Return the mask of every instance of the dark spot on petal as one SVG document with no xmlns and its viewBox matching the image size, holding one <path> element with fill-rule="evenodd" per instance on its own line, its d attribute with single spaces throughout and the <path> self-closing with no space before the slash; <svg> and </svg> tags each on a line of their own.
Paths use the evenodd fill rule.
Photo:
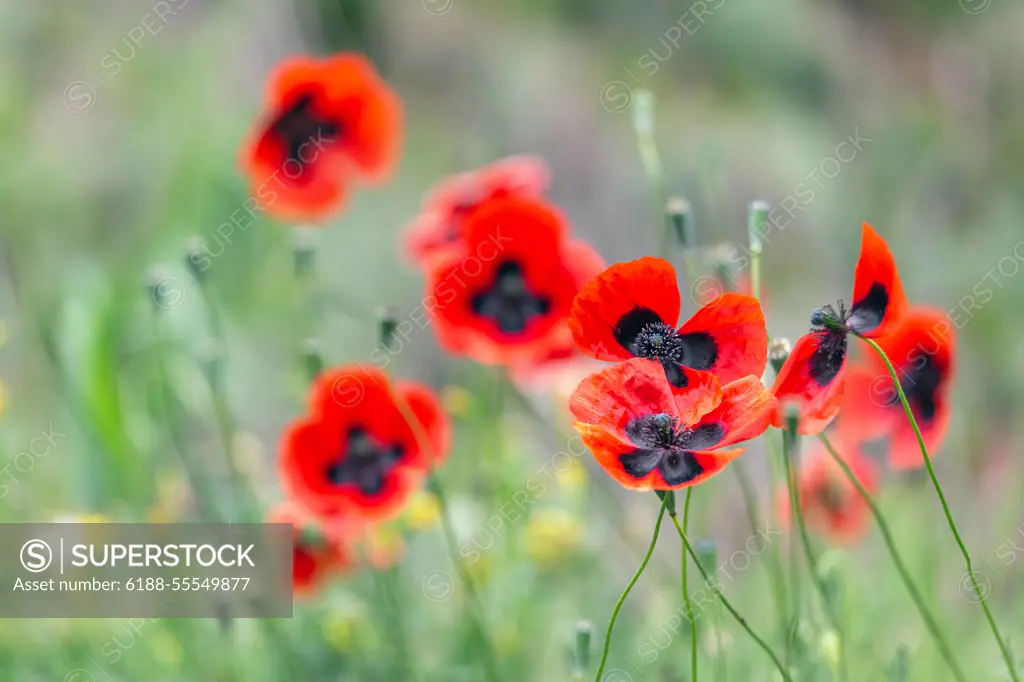
<svg viewBox="0 0 1024 682">
<path fill-rule="evenodd" d="M 702 424 L 691 430 L 683 431 L 676 440 L 677 445 L 688 450 L 706 450 L 714 447 L 725 437 L 725 430 L 721 423 L 714 423 Z"/>
<path fill-rule="evenodd" d="M 347 432 L 336 461 L 330 464 L 325 472 L 329 481 L 337 485 L 353 484 L 367 495 L 376 495 L 384 489 L 386 475 L 403 459 L 403 447 L 397 444 L 387 445 L 380 442 L 361 427 L 352 427 Z"/>
<path fill-rule="evenodd" d="M 704 471 L 692 452 L 684 450 L 675 450 L 666 455 L 660 463 L 659 470 L 666 483 L 672 486 L 679 485 L 694 479 Z"/>
<path fill-rule="evenodd" d="M 713 367 L 717 358 L 717 343 L 711 335 L 705 332 L 693 332 L 677 335 L 682 344 L 683 354 L 680 363 L 687 367 L 700 370 L 707 370 Z"/>
<path fill-rule="evenodd" d="M 712 368 L 717 357 L 717 344 L 712 336 L 703 332 L 680 334 L 650 309 L 637 306 L 620 318 L 612 334 L 623 347 L 636 357 L 660 360 L 665 369 L 668 380 L 677 388 L 684 388 L 688 382 L 682 367 L 704 370 Z"/>
<path fill-rule="evenodd" d="M 667 379 L 671 385 L 677 388 L 686 388 L 688 385 L 688 378 L 686 373 L 682 367 L 677 363 L 669 360 L 662 360 L 662 365 L 665 371 Z"/>
<path fill-rule="evenodd" d="M 900 384 L 916 416 L 925 421 L 930 421 L 934 418 L 937 411 L 937 394 L 945 375 L 944 368 L 940 366 L 933 356 L 925 354 L 918 357 L 914 364 L 909 370 L 905 369 Z M 889 401 L 889 405 L 900 405 L 899 396 L 894 392 Z"/>
<path fill-rule="evenodd" d="M 847 350 L 847 337 L 845 332 L 839 331 L 824 331 L 819 333 L 818 346 L 809 358 L 809 375 L 819 386 L 824 387 L 830 384 L 838 374 L 843 365 Z"/>
<path fill-rule="evenodd" d="M 855 333 L 860 334 L 868 333 L 878 328 L 884 318 L 889 299 L 888 292 L 885 286 L 878 282 L 874 282 L 865 296 L 859 300 L 853 302 L 849 316 L 846 322 L 848 328 Z"/>
<path fill-rule="evenodd" d="M 629 453 L 619 454 L 619 460 L 622 465 L 624 470 L 631 476 L 635 478 L 640 479 L 651 473 L 660 463 L 664 454 L 660 449 L 654 450 L 642 449 L 638 449 Z"/>
<path fill-rule="evenodd" d="M 519 334 L 525 332 L 532 319 L 548 314 L 551 308 L 550 298 L 533 294 L 526 280 L 522 265 L 515 260 L 508 260 L 499 264 L 495 270 L 494 279 L 490 287 L 474 294 L 470 300 L 471 309 L 476 315 L 493 320 L 501 332 L 508 334 Z"/>
<path fill-rule="evenodd" d="M 643 357 L 636 351 L 637 338 L 645 327 L 658 325 L 671 331 L 671 327 L 667 324 L 652 310 L 645 307 L 636 306 L 618 320 L 613 332 L 616 341 L 624 348 L 639 357 Z"/>
<path fill-rule="evenodd" d="M 317 154 L 317 150 L 305 151 L 305 147 L 336 139 L 341 135 L 341 126 L 337 123 L 318 116 L 312 110 L 313 94 L 304 94 L 296 99 L 290 108 L 281 113 L 270 127 L 270 133 L 278 138 L 286 150 L 286 159 L 302 165 L 311 162 Z"/>
</svg>

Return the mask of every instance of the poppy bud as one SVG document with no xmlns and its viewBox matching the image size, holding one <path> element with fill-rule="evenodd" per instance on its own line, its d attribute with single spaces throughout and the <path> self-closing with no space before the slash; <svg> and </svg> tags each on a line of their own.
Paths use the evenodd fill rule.
<svg viewBox="0 0 1024 682">
<path fill-rule="evenodd" d="M 793 403 L 787 403 L 784 408 L 786 437 L 785 456 L 794 461 L 798 454 L 797 440 L 800 415 L 800 405 Z"/>
<path fill-rule="evenodd" d="M 686 200 L 679 197 L 672 197 L 667 201 L 666 210 L 671 225 L 680 244 L 683 249 L 695 246 L 695 241 L 693 231 L 693 222 L 690 204 Z"/>
<path fill-rule="evenodd" d="M 792 344 L 787 338 L 776 338 L 769 343 L 768 354 L 769 360 L 776 373 L 778 373 L 788 358 L 792 350 Z"/>
<path fill-rule="evenodd" d="M 395 345 L 396 340 L 394 334 L 398 324 L 390 307 L 380 306 L 375 311 L 378 324 L 378 341 L 383 348 L 389 351 L 393 350 Z"/>
<path fill-rule="evenodd" d="M 197 236 L 193 236 L 185 243 L 185 268 L 197 286 L 202 286 L 205 282 L 206 277 L 205 275 L 209 262 L 209 258 L 204 255 L 207 251 L 205 244 L 201 238 Z M 206 258 L 206 264 L 204 264 L 204 258 Z"/>
<path fill-rule="evenodd" d="M 713 538 L 703 538 L 698 540 L 694 544 L 694 551 L 697 556 L 700 564 L 709 575 L 713 575 L 717 567 L 717 544 Z"/>
<path fill-rule="evenodd" d="M 307 377 L 311 381 L 317 377 L 323 372 L 324 366 L 322 355 L 321 345 L 319 339 L 312 337 L 307 339 L 303 342 L 302 353 L 302 359 Z"/>
<path fill-rule="evenodd" d="M 670 490 L 655 490 L 658 497 L 663 503 L 670 516 L 677 516 L 676 507 L 676 503 L 674 491 Z"/>
<path fill-rule="evenodd" d="M 313 228 L 298 227 L 294 229 L 293 236 L 293 247 L 294 269 L 295 276 L 300 278 L 313 270 L 315 263 L 316 239 L 317 236 Z"/>
<path fill-rule="evenodd" d="M 753 255 L 761 254 L 764 237 L 767 231 L 767 226 L 770 207 L 766 201 L 756 200 L 749 204 L 748 221 L 748 231 L 750 250 Z"/>
<path fill-rule="evenodd" d="M 574 647 L 571 654 L 574 677 L 582 679 L 589 667 L 590 663 L 590 650 L 592 630 L 592 626 L 590 622 L 581 620 L 575 624 L 575 632 Z"/>
</svg>

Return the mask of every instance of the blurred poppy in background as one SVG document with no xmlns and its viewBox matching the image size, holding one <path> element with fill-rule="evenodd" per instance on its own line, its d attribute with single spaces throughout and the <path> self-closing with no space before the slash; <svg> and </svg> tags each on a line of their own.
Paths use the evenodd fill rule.
<svg viewBox="0 0 1024 682">
<path fill-rule="evenodd" d="M 427 281 L 425 305 L 433 317 L 440 345 L 454 354 L 463 355 L 482 363 L 511 366 L 541 361 L 557 349 L 564 348 L 570 339 L 567 323 L 571 303 L 582 285 L 605 266 L 599 254 L 586 242 L 570 239 L 568 222 L 554 207 L 538 199 L 500 199 L 491 201 L 470 216 L 465 225 L 464 249 L 450 250 L 432 262 Z"/>
<path fill-rule="evenodd" d="M 244 147 L 241 163 L 249 178 L 255 210 L 264 211 L 281 220 L 317 223 L 329 218 L 343 205 L 351 185 L 357 179 L 376 181 L 385 179 L 390 173 L 399 153 L 402 134 L 402 116 L 400 99 L 380 77 L 366 58 L 359 54 L 343 53 L 328 58 L 294 57 L 281 62 L 270 76 L 266 93 L 266 110 Z"/>
<path fill-rule="evenodd" d="M 804 456 L 797 478 L 801 512 L 806 525 L 838 542 L 851 543 L 860 539 L 867 530 L 870 519 L 870 507 L 850 480 L 825 450 L 820 442 Z M 853 442 L 840 439 L 836 451 L 870 495 L 878 491 L 879 479 L 875 464 L 860 452 Z M 791 522 L 791 506 L 787 488 L 783 486 L 777 494 L 779 516 L 783 523 Z"/>
<path fill-rule="evenodd" d="M 290 524 L 293 528 L 293 588 L 295 596 L 311 596 L 332 576 L 345 574 L 354 568 L 355 560 L 343 541 L 336 537 L 329 537 L 306 515 L 295 504 L 285 502 L 278 505 L 268 512 L 267 522 L 274 524 Z"/>
<path fill-rule="evenodd" d="M 670 384 L 660 363 L 654 360 L 638 358 L 611 366 L 586 378 L 570 399 L 570 409 L 578 421 L 575 425 L 585 444 L 603 468 L 624 487 L 635 490 L 658 490 L 677 489 L 697 484 L 722 470 L 733 459 L 743 453 L 744 448 L 725 450 L 721 448 L 755 438 L 767 429 L 777 403 L 756 376 L 749 376 L 722 386 L 718 378 L 708 372 L 691 372 L 687 388 L 680 389 Z"/>
<path fill-rule="evenodd" d="M 355 366 L 345 366 L 326 371 L 313 382 L 309 398 L 309 415 L 293 422 L 287 430 L 282 441 L 279 465 L 286 489 L 296 501 L 329 526 L 337 522 L 348 523 L 352 518 L 378 521 L 391 517 L 401 510 L 409 495 L 420 485 L 426 472 L 444 457 L 450 444 L 450 424 L 431 389 L 412 382 L 399 382 L 393 386 L 382 372 Z M 415 426 L 406 421 L 403 408 L 416 417 Z"/>
<path fill-rule="evenodd" d="M 890 332 L 905 314 L 908 305 L 893 257 L 886 243 L 869 224 L 863 223 L 860 255 L 856 266 L 852 305 L 848 310 L 841 301 L 837 310 L 831 306 L 816 309 L 811 316 L 812 331 L 798 339 L 791 353 L 776 377 L 772 390 L 779 400 L 779 408 L 773 423 L 781 429 L 785 426 L 785 405 L 794 403 L 800 410 L 799 433 L 809 435 L 820 433 L 835 417 L 841 408 L 849 332 L 868 338 L 879 338 Z"/>
<path fill-rule="evenodd" d="M 550 176 L 545 162 L 539 157 L 523 155 L 505 158 L 479 169 L 457 174 L 442 181 L 426 195 L 421 212 L 411 223 L 404 233 L 404 249 L 407 260 L 421 267 L 428 267 L 430 259 L 450 247 L 461 248 L 467 218 L 491 200 L 517 197 L 529 199 L 542 196 L 549 186 Z"/>
<path fill-rule="evenodd" d="M 893 332 L 877 341 L 895 367 L 903 390 L 930 454 L 934 454 L 940 447 L 948 428 L 951 413 L 949 398 L 955 367 L 955 330 L 944 310 L 925 307 L 913 307 Z M 838 426 L 844 437 L 868 440 L 889 436 L 889 464 L 899 470 L 921 467 L 924 463 L 916 436 L 905 412 L 885 363 L 875 353 L 869 353 L 863 362 L 851 366 L 848 371 L 846 391 Z"/>
<path fill-rule="evenodd" d="M 709 371 L 726 383 L 750 375 L 761 377 L 766 363 L 768 338 L 764 317 L 756 298 L 734 293 L 722 294 L 700 309 L 679 328 L 675 327 L 681 311 L 681 299 L 674 268 L 665 259 L 645 257 L 638 260 L 615 264 L 586 284 L 574 302 L 569 324 L 576 343 L 583 352 L 600 360 L 616 361 L 635 357 L 656 359 L 662 364 L 670 382 L 677 387 L 687 386 L 688 369 Z"/>
</svg>

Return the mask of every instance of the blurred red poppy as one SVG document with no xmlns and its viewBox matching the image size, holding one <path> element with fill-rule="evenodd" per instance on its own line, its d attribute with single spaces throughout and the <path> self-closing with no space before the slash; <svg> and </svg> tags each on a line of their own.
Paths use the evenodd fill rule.
<svg viewBox="0 0 1024 682">
<path fill-rule="evenodd" d="M 860 539 L 867 529 L 870 519 L 870 507 L 842 470 L 827 453 L 821 443 L 817 443 L 807 454 L 797 476 L 800 504 L 805 524 L 809 528 L 825 534 L 837 542 L 852 543 Z M 878 488 L 878 476 L 876 466 L 854 446 L 840 442 L 837 451 L 869 494 L 874 494 Z M 784 485 L 777 493 L 779 516 L 783 523 L 789 523 L 791 518 L 791 507 L 787 489 Z"/>
<path fill-rule="evenodd" d="M 401 382 L 392 386 L 382 372 L 354 365 L 329 370 L 318 377 L 311 387 L 308 416 L 293 422 L 284 435 L 280 457 L 280 468 L 285 485 L 294 500 L 329 525 L 339 519 L 383 520 L 400 511 L 407 497 L 421 482 L 426 471 L 440 462 L 449 448 L 450 426 L 434 393 L 427 388 L 411 382 Z M 415 416 L 418 423 L 415 429 L 405 420 L 399 401 Z M 426 447 L 421 447 L 418 436 L 422 438 Z"/>
<path fill-rule="evenodd" d="M 327 537 L 316 524 L 295 505 L 290 503 L 281 503 L 269 511 L 267 518 L 268 523 L 290 524 L 293 528 L 293 591 L 296 596 L 304 597 L 313 596 L 330 576 L 344 574 L 352 570 L 356 563 L 354 557 L 344 542 L 337 538 Z"/>
<path fill-rule="evenodd" d="M 556 209 L 539 199 L 493 199 L 466 220 L 463 249 L 448 250 L 433 261 L 427 278 L 425 305 L 434 320 L 440 344 L 448 350 L 486 364 L 515 365 L 538 361 L 569 340 L 567 321 L 572 300 L 584 282 L 604 267 L 603 260 L 588 243 L 569 239 L 567 222 Z"/>
<path fill-rule="evenodd" d="M 427 267 L 431 259 L 448 247 L 461 245 L 467 218 L 479 208 L 491 200 L 518 197 L 527 199 L 540 197 L 547 190 L 550 180 L 548 169 L 542 158 L 529 156 L 513 156 L 495 162 L 480 169 L 457 174 L 446 179 L 428 193 L 420 213 L 407 228 L 404 237 L 404 250 L 409 261 L 422 267 Z"/>
<path fill-rule="evenodd" d="M 282 61 L 270 75 L 266 95 L 266 111 L 244 148 L 241 163 L 250 180 L 253 206 L 247 206 L 251 211 L 264 211 L 279 219 L 316 223 L 328 218 L 343 205 L 350 184 L 358 177 L 371 181 L 383 180 L 389 175 L 398 155 L 402 131 L 401 103 L 398 97 L 380 77 L 366 58 L 355 53 L 343 53 L 328 58 L 294 57 Z"/>
<path fill-rule="evenodd" d="M 785 405 L 794 403 L 800 410 L 799 433 L 804 434 L 819 434 L 835 417 L 841 408 L 849 333 L 869 338 L 879 338 L 891 331 L 905 315 L 908 304 L 897 271 L 894 259 L 886 243 L 869 224 L 863 223 L 860 255 L 855 271 L 853 304 L 848 311 L 841 301 L 837 310 L 831 306 L 816 309 L 811 317 L 812 331 L 800 338 L 776 378 L 772 390 L 779 400 L 779 410 L 774 419 L 774 426 L 785 427 Z"/>
<path fill-rule="evenodd" d="M 662 490 L 684 488 L 701 482 L 725 468 L 728 463 L 744 452 L 743 448 L 719 449 L 760 436 L 769 424 L 777 403 L 757 377 L 748 376 L 723 386 L 715 375 L 705 372 L 693 372 L 685 390 L 669 384 L 660 363 L 656 360 L 636 358 L 609 367 L 586 378 L 577 388 L 570 400 L 570 409 L 578 421 L 575 425 L 585 444 L 605 470 L 624 487 L 635 490 Z"/>
<path fill-rule="evenodd" d="M 762 311 L 756 299 L 741 294 L 724 293 L 700 309 L 679 328 L 675 327 L 681 311 L 681 301 L 674 268 L 667 260 L 646 257 L 634 261 L 615 264 L 586 284 L 573 303 L 569 325 L 576 343 L 583 352 L 600 360 L 621 360 L 635 357 L 658 359 L 673 386 L 684 387 L 691 373 L 686 369 L 707 371 L 717 375 L 724 384 L 751 375 L 759 377 L 763 374 L 767 356 L 768 336 Z"/>
<path fill-rule="evenodd" d="M 955 330 L 944 311 L 926 307 L 913 307 L 907 314 L 900 325 L 889 335 L 876 340 L 896 369 L 902 387 L 930 454 L 934 455 L 941 445 L 947 431 L 950 415 L 949 394 L 955 371 Z M 865 360 L 849 368 L 839 428 L 844 437 L 869 440 L 889 436 L 889 462 L 893 468 L 901 470 L 922 467 L 924 463 L 915 434 L 900 402 L 897 390 L 883 361 L 875 353 L 868 353 Z"/>
</svg>

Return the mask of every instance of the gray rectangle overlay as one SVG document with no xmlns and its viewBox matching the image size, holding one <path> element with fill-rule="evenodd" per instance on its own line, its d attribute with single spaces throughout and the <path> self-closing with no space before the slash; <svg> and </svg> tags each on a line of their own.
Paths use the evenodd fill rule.
<svg viewBox="0 0 1024 682">
<path fill-rule="evenodd" d="M 0 524 L 0 618 L 179 618 L 290 618 L 292 614 L 292 526 L 285 524 L 128 524 L 66 523 L 62 524 Z"/>
</svg>

